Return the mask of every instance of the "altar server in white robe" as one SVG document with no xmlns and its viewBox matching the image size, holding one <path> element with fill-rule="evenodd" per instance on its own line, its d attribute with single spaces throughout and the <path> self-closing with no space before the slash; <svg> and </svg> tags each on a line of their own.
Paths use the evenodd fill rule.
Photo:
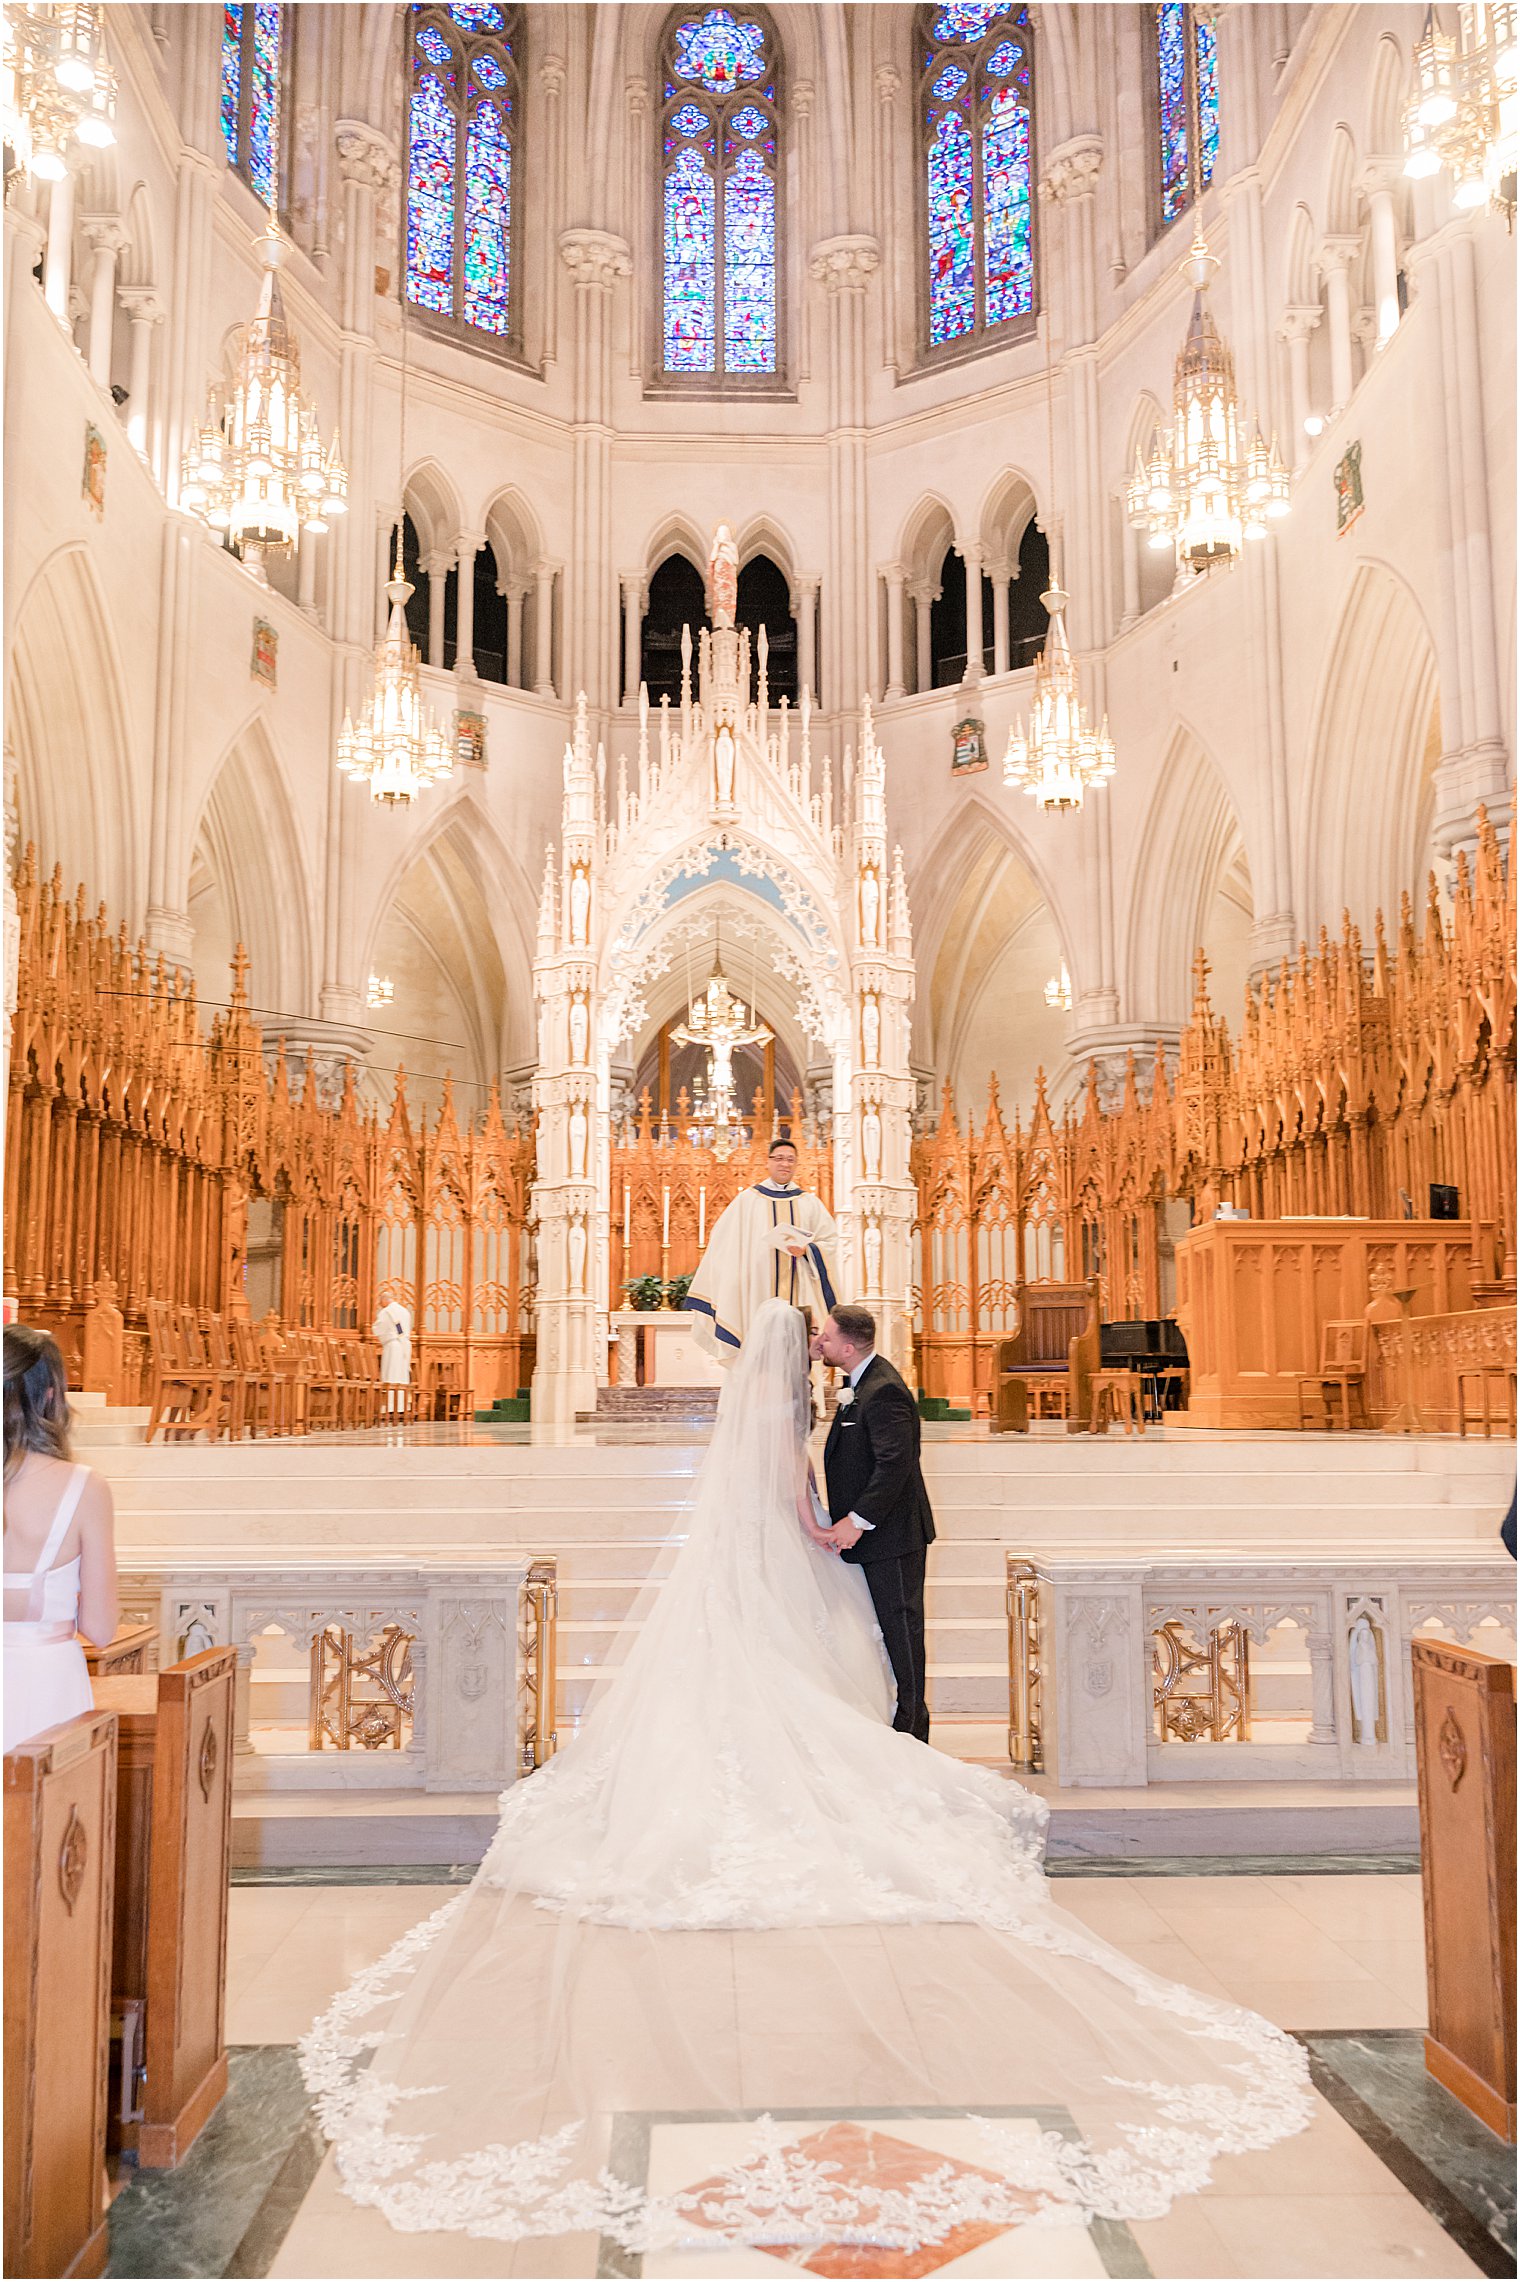
<svg viewBox="0 0 1520 2282">
<path fill-rule="evenodd" d="M 372 1327 L 372 1336 L 379 1342 L 381 1351 L 381 1383 L 388 1388 L 407 1385 L 411 1378 L 413 1315 L 400 1301 L 392 1300 L 381 1306 Z M 385 1407 L 388 1413 L 402 1408 L 395 1395 L 387 1395 Z"/>
<path fill-rule="evenodd" d="M 797 1150 L 791 1141 L 781 1138 L 770 1146 L 767 1179 L 741 1192 L 719 1215 L 683 1306 L 693 1314 L 693 1335 L 697 1345 L 724 1365 L 736 1359 L 752 1317 L 765 1301 L 782 1298 L 822 1320 L 836 1302 L 836 1223 L 818 1197 L 796 1185 Z"/>
</svg>

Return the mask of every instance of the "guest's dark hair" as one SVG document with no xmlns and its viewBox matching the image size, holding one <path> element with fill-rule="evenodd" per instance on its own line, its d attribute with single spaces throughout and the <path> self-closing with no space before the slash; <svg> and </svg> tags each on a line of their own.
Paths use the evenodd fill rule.
<svg viewBox="0 0 1520 2282">
<path fill-rule="evenodd" d="M 66 1372 L 58 1344 L 49 1332 L 23 1324 L 5 1328 L 3 1346 L 3 1404 L 4 1478 L 9 1479 L 26 1454 L 34 1452 L 68 1461 L 71 1455 L 69 1443 L 70 1416 Z"/>
<path fill-rule="evenodd" d="M 840 1332 L 855 1345 L 866 1349 L 874 1345 L 876 1329 L 874 1316 L 868 1308 L 856 1303 L 842 1303 L 834 1306 L 830 1312 L 832 1320 Z"/>
</svg>

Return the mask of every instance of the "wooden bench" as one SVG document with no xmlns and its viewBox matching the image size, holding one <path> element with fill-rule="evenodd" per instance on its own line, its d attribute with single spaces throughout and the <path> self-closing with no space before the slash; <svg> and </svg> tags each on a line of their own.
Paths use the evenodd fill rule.
<svg viewBox="0 0 1520 2282">
<path fill-rule="evenodd" d="M 90 1678 L 150 1673 L 154 1668 L 160 1629 L 156 1622 L 128 1623 L 119 1629 L 111 1641 L 103 1647 L 82 1640 Z"/>
<path fill-rule="evenodd" d="M 227 2082 L 225 2014 L 235 1650 L 213 1647 L 159 1673 L 94 1679 L 97 1708 L 114 1712 L 119 1722 L 116 1903 L 111 1976 L 112 2035 L 118 2046 L 111 2141 L 148 2169 L 172 2168 L 181 2160 L 222 2098 Z"/>
<path fill-rule="evenodd" d="M 98 1710 L 45 1731 L 4 1758 L 4 2269 L 14 2277 L 97 2276 L 106 2266 L 108 2239 L 103 2190 L 108 2101 L 108 2033 L 117 1797 L 117 1722 L 111 1712 Z"/>
</svg>

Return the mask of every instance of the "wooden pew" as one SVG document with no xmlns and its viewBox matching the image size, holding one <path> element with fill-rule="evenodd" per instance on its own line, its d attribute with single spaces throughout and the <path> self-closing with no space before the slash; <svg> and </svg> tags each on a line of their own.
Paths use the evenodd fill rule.
<svg viewBox="0 0 1520 2282">
<path fill-rule="evenodd" d="M 222 2098 L 228 2081 L 224 2028 L 229 1874 L 235 1651 L 213 1647 L 155 1675 L 100 1676 L 93 1681 L 96 1704 L 119 1718 L 116 1912 L 111 1977 L 112 2032 L 121 2045 L 112 2143 L 135 2153 L 142 2168 L 172 2168 L 181 2160 Z"/>
<path fill-rule="evenodd" d="M 45 1731 L 4 1758 L 4 2264 L 6 2275 L 21 2277 L 97 2276 L 104 2270 L 109 2243 L 102 2182 L 106 2144 L 111 1935 L 115 1853 L 117 1723 L 112 1713 L 98 1710 Z"/>
<path fill-rule="evenodd" d="M 1436 1639 L 1415 1638 L 1412 1649 L 1430 2033 L 1426 2037 L 1427 2070 L 1500 2137 L 1513 2144 L 1516 2134 L 1516 1759 L 1514 1666 L 1492 1657 Z"/>
<path fill-rule="evenodd" d="M 159 1626 L 151 1621 L 123 1625 L 104 1648 L 84 1640 L 87 1667 L 91 1678 L 149 1673 L 153 1668 L 159 1637 Z"/>
</svg>

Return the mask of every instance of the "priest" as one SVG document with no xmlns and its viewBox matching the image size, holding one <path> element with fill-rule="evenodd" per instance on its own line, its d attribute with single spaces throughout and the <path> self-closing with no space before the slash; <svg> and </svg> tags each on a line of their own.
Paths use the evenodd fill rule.
<svg viewBox="0 0 1520 2282">
<path fill-rule="evenodd" d="M 693 1337 L 702 1350 L 726 1366 L 737 1356 L 752 1316 L 765 1301 L 778 1297 L 808 1309 L 820 1323 L 834 1305 L 837 1278 L 835 1221 L 817 1196 L 796 1185 L 797 1150 L 791 1140 L 780 1136 L 770 1145 L 767 1178 L 737 1195 L 718 1217 L 683 1305 L 693 1314 Z"/>
</svg>

